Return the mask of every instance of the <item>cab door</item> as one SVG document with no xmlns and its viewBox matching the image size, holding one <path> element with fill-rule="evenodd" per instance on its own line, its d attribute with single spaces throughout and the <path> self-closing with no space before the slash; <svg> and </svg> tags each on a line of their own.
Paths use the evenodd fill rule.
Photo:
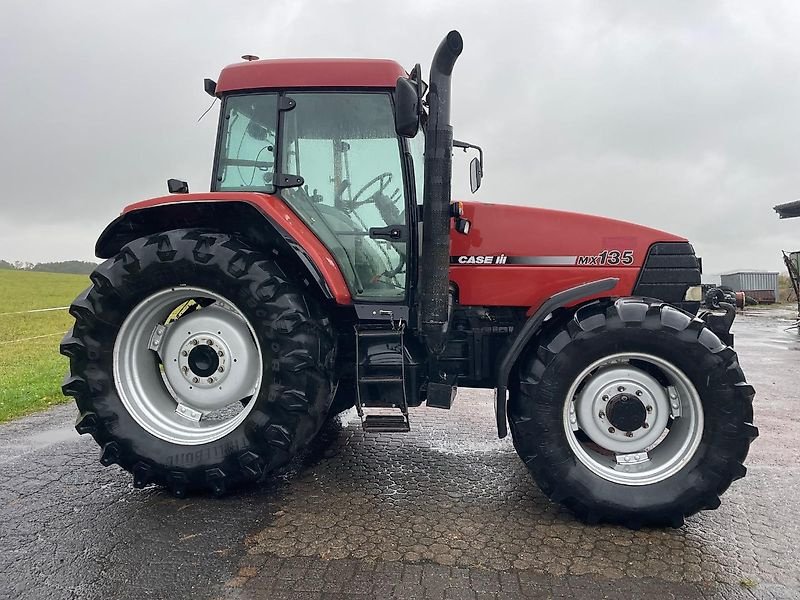
<svg viewBox="0 0 800 600">
<path fill-rule="evenodd" d="M 303 186 L 281 190 L 281 195 L 330 249 L 347 281 L 353 298 L 360 304 L 404 304 L 406 319 L 409 278 L 409 213 L 406 209 L 408 195 L 403 145 L 395 133 L 392 101 L 390 92 L 325 91 L 321 92 L 299 91 L 285 93 L 293 102 L 281 102 L 292 109 L 282 112 L 278 158 L 281 173 L 289 173 L 303 177 Z M 393 311 L 394 318 L 399 318 L 398 311 Z"/>
</svg>

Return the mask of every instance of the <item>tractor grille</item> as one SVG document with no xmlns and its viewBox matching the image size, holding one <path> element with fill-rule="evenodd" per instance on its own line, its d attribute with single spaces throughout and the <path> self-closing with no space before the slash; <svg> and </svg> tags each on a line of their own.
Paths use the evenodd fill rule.
<svg viewBox="0 0 800 600">
<path fill-rule="evenodd" d="M 634 295 L 660 299 L 693 314 L 698 313 L 700 301 L 684 301 L 685 295 L 688 287 L 701 284 L 701 262 L 695 255 L 693 247 L 688 242 L 663 242 L 654 244 L 650 248 L 647 257 L 634 290 Z"/>
</svg>

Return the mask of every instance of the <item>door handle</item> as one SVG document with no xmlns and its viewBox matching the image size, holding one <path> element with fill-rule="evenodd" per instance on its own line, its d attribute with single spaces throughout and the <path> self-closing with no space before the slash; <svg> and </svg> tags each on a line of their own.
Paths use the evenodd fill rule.
<svg viewBox="0 0 800 600">
<path fill-rule="evenodd" d="M 369 229 L 369 236 L 373 239 L 383 239 L 393 241 L 407 241 L 407 227 L 404 225 L 391 225 L 386 227 L 373 227 Z"/>
</svg>

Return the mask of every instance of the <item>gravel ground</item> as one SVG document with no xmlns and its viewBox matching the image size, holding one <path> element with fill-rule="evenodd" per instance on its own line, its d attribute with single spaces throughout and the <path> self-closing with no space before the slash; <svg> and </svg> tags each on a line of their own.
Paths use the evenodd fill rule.
<svg viewBox="0 0 800 600">
<path fill-rule="evenodd" d="M 364 434 L 352 413 L 327 427 L 316 445 L 284 473 L 263 485 L 220 500 L 203 496 L 177 501 L 157 488 L 134 490 L 129 476 L 116 467 L 102 468 L 94 442 L 73 432 L 74 409 L 69 405 L 0 426 L 0 598 L 391 598 L 800 598 L 800 419 L 797 414 L 800 335 L 783 329 L 792 323 L 790 310 L 751 310 L 735 322 L 736 344 L 746 375 L 756 389 L 756 423 L 761 432 L 747 463 L 750 474 L 727 491 L 718 510 L 691 517 L 682 529 L 629 531 L 614 526 L 584 526 L 539 493 L 508 440 L 496 440 L 490 391 L 461 390 L 453 410 L 413 409 L 410 434 Z"/>
</svg>

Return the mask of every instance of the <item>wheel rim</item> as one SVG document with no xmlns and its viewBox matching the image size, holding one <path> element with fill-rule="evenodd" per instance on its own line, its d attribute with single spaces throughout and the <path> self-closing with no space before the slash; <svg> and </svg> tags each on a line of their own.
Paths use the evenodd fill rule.
<svg viewBox="0 0 800 600">
<path fill-rule="evenodd" d="M 568 442 L 577 459 L 592 472 L 611 482 L 627 485 L 649 485 L 669 478 L 685 466 L 697 452 L 703 433 L 703 409 L 699 394 L 686 374 L 671 362 L 649 354 L 628 352 L 615 354 L 593 362 L 575 379 L 567 395 L 563 413 L 563 423 Z"/>
<path fill-rule="evenodd" d="M 181 445 L 196 445 L 212 442 L 226 436 L 242 423 L 255 404 L 251 399 L 257 395 L 261 386 L 263 369 L 260 346 L 252 326 L 240 310 L 225 297 L 205 289 L 190 287 L 176 287 L 159 291 L 140 302 L 125 319 L 118 333 L 113 352 L 114 379 L 119 396 L 128 413 L 147 431 L 162 440 Z"/>
</svg>

